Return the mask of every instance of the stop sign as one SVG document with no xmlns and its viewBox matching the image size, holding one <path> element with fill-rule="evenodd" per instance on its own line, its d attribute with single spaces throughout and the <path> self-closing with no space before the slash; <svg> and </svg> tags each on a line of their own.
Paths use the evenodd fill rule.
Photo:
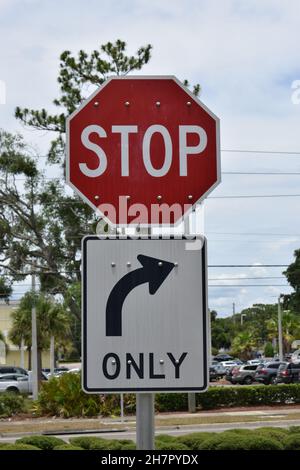
<svg viewBox="0 0 300 470">
<path fill-rule="evenodd" d="M 115 225 L 142 224 L 173 224 L 178 222 L 220 182 L 219 133 L 219 119 L 198 100 L 195 96 L 174 77 L 111 77 L 67 119 L 67 182 L 90 206 L 97 210 L 110 223 Z"/>
</svg>

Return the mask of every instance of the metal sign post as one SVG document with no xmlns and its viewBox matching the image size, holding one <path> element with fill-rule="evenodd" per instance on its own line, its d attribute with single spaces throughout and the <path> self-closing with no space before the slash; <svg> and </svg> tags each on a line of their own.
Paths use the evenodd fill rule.
<svg viewBox="0 0 300 470">
<path fill-rule="evenodd" d="M 141 394 L 136 394 L 136 440 L 137 450 L 155 450 L 155 436 L 154 413 L 154 403 L 155 393 L 143 393 Z"/>
</svg>

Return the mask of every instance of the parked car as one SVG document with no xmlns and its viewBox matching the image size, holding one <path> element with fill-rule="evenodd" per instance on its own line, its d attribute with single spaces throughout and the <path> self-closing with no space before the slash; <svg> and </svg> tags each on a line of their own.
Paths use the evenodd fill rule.
<svg viewBox="0 0 300 470">
<path fill-rule="evenodd" d="M 28 375 L 28 371 L 23 368 L 15 366 L 0 365 L 0 375 L 3 374 L 15 374 Z"/>
<path fill-rule="evenodd" d="M 277 374 L 279 367 L 284 363 L 280 362 L 273 362 L 275 361 L 263 364 L 257 366 L 256 372 L 254 377 L 256 381 L 265 384 L 265 385 L 274 384 L 277 382 Z"/>
<path fill-rule="evenodd" d="M 219 362 L 228 361 L 233 359 L 233 357 L 227 354 L 219 354 L 214 357 L 215 362 L 216 361 Z"/>
<path fill-rule="evenodd" d="M 253 383 L 256 370 L 258 366 L 256 365 L 250 365 L 246 364 L 241 366 L 233 367 L 230 372 L 230 373 L 226 375 L 226 380 L 230 381 L 233 384 L 244 384 L 249 385 Z"/>
<path fill-rule="evenodd" d="M 69 371 L 69 368 L 65 367 L 57 367 L 59 368 L 54 368 L 54 372 L 55 373 L 51 374 L 50 368 L 43 368 L 42 370 L 47 377 L 50 378 L 52 376 L 58 376 Z"/>
<path fill-rule="evenodd" d="M 19 393 L 24 394 L 30 394 L 32 391 L 32 385 L 28 375 L 20 374 L 2 374 L 0 377 L 0 392 L 13 392 L 19 394 Z"/>
<path fill-rule="evenodd" d="M 210 380 L 217 380 L 223 377 L 226 373 L 226 369 L 219 363 L 217 363 L 210 366 L 209 369 Z"/>
<path fill-rule="evenodd" d="M 238 364 L 234 361 L 226 361 L 219 363 L 226 369 L 226 373 L 234 367 L 238 366 Z"/>
<path fill-rule="evenodd" d="M 299 363 L 300 361 L 300 351 L 299 349 L 295 351 L 294 351 L 291 356 L 291 361 L 294 363 Z"/>
<path fill-rule="evenodd" d="M 299 383 L 300 381 L 300 363 L 281 363 L 279 368 L 278 368 L 276 380 L 277 383 L 284 383 L 288 384 L 293 383 Z"/>
<path fill-rule="evenodd" d="M 248 359 L 247 364 L 252 365 L 259 365 L 263 363 L 263 360 L 261 359 L 251 359 L 253 360 L 249 360 Z"/>
</svg>

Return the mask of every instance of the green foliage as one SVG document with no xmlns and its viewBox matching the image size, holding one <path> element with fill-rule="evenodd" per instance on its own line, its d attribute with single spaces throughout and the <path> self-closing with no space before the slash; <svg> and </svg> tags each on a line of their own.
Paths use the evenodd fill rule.
<svg viewBox="0 0 300 470">
<path fill-rule="evenodd" d="M 286 436 L 283 440 L 283 445 L 285 450 L 300 450 L 300 433 L 296 434 L 294 434 Z"/>
<path fill-rule="evenodd" d="M 203 441 L 200 445 L 198 450 L 282 450 L 283 448 L 282 444 L 275 439 L 258 435 L 253 435 L 250 430 L 249 434 L 239 435 L 236 433 L 220 433 L 208 439 Z"/>
<path fill-rule="evenodd" d="M 187 394 L 179 393 L 173 393 L 168 394 L 164 393 L 165 394 L 155 394 L 155 409 L 160 412 L 171 411 L 169 410 L 176 411 L 183 411 L 187 410 L 188 404 L 188 399 Z"/>
<path fill-rule="evenodd" d="M 203 409 L 213 409 L 223 407 L 254 406 L 279 404 L 288 403 L 300 403 L 300 385 L 296 384 L 289 384 L 291 385 L 279 386 L 275 385 L 263 386 L 223 387 L 212 387 L 205 392 L 197 395 L 197 402 L 201 407 Z"/>
<path fill-rule="evenodd" d="M 20 345 L 23 338 L 27 347 L 31 347 L 31 322 L 32 308 L 35 303 L 37 316 L 38 340 L 38 347 L 40 350 L 49 348 L 50 341 L 50 337 L 54 335 L 56 343 L 63 342 L 66 348 L 70 334 L 70 318 L 66 313 L 62 305 L 49 296 L 42 293 L 34 295 L 32 292 L 27 292 L 21 299 L 19 307 L 11 313 L 12 323 L 12 327 L 10 331 L 10 339 L 15 345 Z"/>
<path fill-rule="evenodd" d="M 83 450 L 82 448 L 78 446 L 74 446 L 66 444 L 60 446 L 58 446 L 53 449 L 53 450 L 57 451 L 55 450 L 72 450 L 70 451 L 79 450 Z"/>
<path fill-rule="evenodd" d="M 198 433 L 193 433 L 181 436 L 177 438 L 179 442 L 180 442 L 187 446 L 189 449 L 194 450 L 198 450 L 203 442 L 212 437 L 216 434 L 215 433 L 207 432 L 196 432 Z"/>
<path fill-rule="evenodd" d="M 9 417 L 13 415 L 21 412 L 24 411 L 24 405 L 25 405 L 23 396 L 14 394 L 12 393 L 1 393 L 0 396 L 0 417 Z"/>
<path fill-rule="evenodd" d="M 66 442 L 62 440 L 53 436 L 45 436 L 36 435 L 32 436 L 26 436 L 16 440 L 16 444 L 22 444 L 31 445 L 36 447 L 42 450 L 53 450 L 55 447 L 66 444 L 64 443 Z"/>
<path fill-rule="evenodd" d="M 0 447 L 0 450 L 14 451 L 17 450 L 31 450 L 29 451 L 36 450 L 41 450 L 37 447 L 32 445 L 26 444 L 8 444 Z"/>
<path fill-rule="evenodd" d="M 269 342 L 267 343 L 266 344 L 264 350 L 264 356 L 268 358 L 272 358 L 274 355 L 274 349 L 272 345 L 273 344 Z"/>
<path fill-rule="evenodd" d="M 98 395 L 89 395 L 83 392 L 81 386 L 81 379 L 79 373 L 70 373 L 68 374 L 64 374 L 59 377 L 53 377 L 42 385 L 42 388 L 37 401 L 37 412 L 41 414 L 47 414 L 66 417 L 79 416 L 97 416 L 101 411 L 101 397 Z"/>
<path fill-rule="evenodd" d="M 299 314 L 300 312 L 300 249 L 294 251 L 295 261 L 288 266 L 287 270 L 283 273 L 286 277 L 289 284 L 293 287 L 294 291 L 292 294 L 285 296 L 284 300 L 285 308 L 289 308 Z"/>
<path fill-rule="evenodd" d="M 175 440 L 174 442 L 168 441 L 157 441 L 156 445 L 155 446 L 156 450 L 180 450 L 184 451 L 186 450 L 190 450 L 187 446 L 180 442 Z"/>
<path fill-rule="evenodd" d="M 112 440 L 95 437 L 82 436 L 82 437 L 69 438 L 71 445 L 80 447 L 86 450 L 123 450 L 124 446 L 128 450 L 132 448 L 134 445 L 133 441 L 127 440 Z"/>
</svg>

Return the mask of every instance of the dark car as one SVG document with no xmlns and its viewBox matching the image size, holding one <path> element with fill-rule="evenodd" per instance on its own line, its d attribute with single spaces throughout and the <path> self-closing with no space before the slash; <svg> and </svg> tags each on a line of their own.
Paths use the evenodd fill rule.
<svg viewBox="0 0 300 470">
<path fill-rule="evenodd" d="M 251 385 L 254 380 L 255 373 L 258 366 L 256 365 L 241 365 L 243 366 L 234 367 L 226 376 L 226 380 L 230 381 L 233 384 L 242 384 Z"/>
<path fill-rule="evenodd" d="M 277 373 L 280 366 L 284 364 L 285 363 L 279 362 L 271 362 L 259 365 L 258 366 L 254 377 L 256 382 L 260 382 L 266 385 L 273 384 L 277 383 Z"/>
<path fill-rule="evenodd" d="M 300 364 L 296 363 L 282 363 L 278 369 L 276 379 L 277 383 L 284 383 L 288 384 L 293 383 L 299 383 L 300 381 Z"/>
<path fill-rule="evenodd" d="M 0 368 L 0 374 L 19 374 L 28 376 L 28 371 L 27 371 L 23 368 L 15 366 L 11 366 L 1 365 Z"/>
<path fill-rule="evenodd" d="M 233 358 L 233 357 L 227 354 L 218 354 L 218 355 L 214 357 L 214 360 L 218 362 L 222 362 L 232 360 Z"/>
</svg>

